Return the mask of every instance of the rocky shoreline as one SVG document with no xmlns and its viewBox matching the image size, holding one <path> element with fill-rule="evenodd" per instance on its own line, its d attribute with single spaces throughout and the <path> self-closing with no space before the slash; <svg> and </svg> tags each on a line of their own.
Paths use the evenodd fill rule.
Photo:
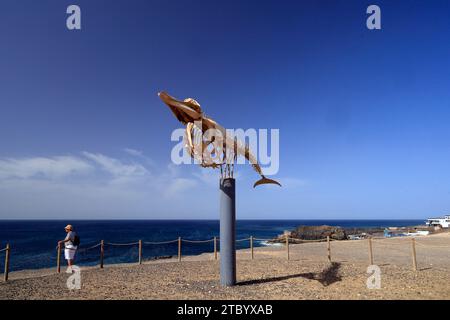
<svg viewBox="0 0 450 320">
<path fill-rule="evenodd" d="M 392 227 L 387 228 L 383 227 L 359 227 L 345 228 L 338 226 L 320 225 L 322 226 L 311 226 L 301 225 L 294 229 L 285 231 L 284 233 L 269 241 L 269 243 L 286 243 L 286 235 L 289 239 L 289 243 L 302 243 L 314 241 L 326 241 L 328 236 L 332 240 L 338 241 L 345 240 L 359 240 L 367 238 L 381 238 L 385 236 L 386 231 L 395 236 L 403 233 L 407 233 L 421 231 L 429 232 L 431 234 L 440 232 L 441 230 L 425 226 Z"/>
</svg>

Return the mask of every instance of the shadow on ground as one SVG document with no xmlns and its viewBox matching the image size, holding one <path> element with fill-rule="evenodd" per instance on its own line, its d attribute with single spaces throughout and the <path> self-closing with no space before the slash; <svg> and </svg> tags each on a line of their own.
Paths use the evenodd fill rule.
<svg viewBox="0 0 450 320">
<path fill-rule="evenodd" d="M 305 273 L 289 275 L 284 276 L 261 279 L 244 281 L 238 283 L 239 286 L 258 284 L 287 280 L 289 279 L 302 277 L 308 279 L 315 280 L 319 282 L 324 286 L 328 286 L 336 282 L 341 281 L 341 276 L 339 276 L 339 269 L 341 264 L 336 262 L 332 262 L 331 265 L 321 272 L 317 273 Z"/>
</svg>

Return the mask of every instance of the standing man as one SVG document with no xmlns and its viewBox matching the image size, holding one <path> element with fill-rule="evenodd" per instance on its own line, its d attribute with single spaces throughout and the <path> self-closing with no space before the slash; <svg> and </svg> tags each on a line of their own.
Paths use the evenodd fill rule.
<svg viewBox="0 0 450 320">
<path fill-rule="evenodd" d="M 64 243 L 65 247 L 64 254 L 67 261 L 68 267 L 66 272 L 68 273 L 72 273 L 72 268 L 76 251 L 79 244 L 79 238 L 73 229 L 73 225 L 68 225 L 65 227 L 65 231 L 67 234 L 64 240 L 58 242 L 59 247 L 60 246 Z"/>
</svg>

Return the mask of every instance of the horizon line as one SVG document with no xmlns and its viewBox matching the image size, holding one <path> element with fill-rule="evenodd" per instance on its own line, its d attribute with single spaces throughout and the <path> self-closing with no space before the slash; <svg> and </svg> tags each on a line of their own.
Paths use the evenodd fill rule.
<svg viewBox="0 0 450 320">
<path fill-rule="evenodd" d="M 88 219 L 81 219 L 59 218 L 0 218 L 0 222 L 3 221 L 68 221 L 66 220 L 75 221 L 219 221 L 219 219 L 199 219 L 191 218 L 193 219 L 181 218 L 169 218 L 165 219 L 161 218 L 110 218 Z M 287 218 L 281 218 L 277 219 L 273 218 L 263 218 L 259 219 L 255 218 L 245 218 L 241 219 L 235 219 L 238 221 L 280 221 L 313 220 L 317 221 L 324 220 L 322 221 L 331 220 L 352 220 L 356 221 L 369 220 L 426 220 L 429 218 L 357 218 L 359 219 L 351 218 Z"/>
</svg>

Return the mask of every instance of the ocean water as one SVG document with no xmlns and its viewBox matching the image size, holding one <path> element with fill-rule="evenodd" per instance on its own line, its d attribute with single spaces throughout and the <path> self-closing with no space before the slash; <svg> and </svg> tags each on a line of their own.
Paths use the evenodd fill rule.
<svg viewBox="0 0 450 320">
<path fill-rule="evenodd" d="M 85 250 L 103 240 L 107 243 L 126 243 L 135 242 L 140 239 L 147 242 L 158 242 L 174 240 L 180 237 L 191 240 L 204 240 L 219 236 L 219 221 L 215 220 L 142 220 L 62 221 L 47 220 L 33 221 L 29 220 L 23 221 L 0 220 L 0 249 L 5 247 L 8 242 L 11 246 L 10 271 L 43 268 L 56 267 L 56 249 L 57 241 L 65 237 L 64 226 L 69 223 L 73 224 L 81 239 L 80 249 L 76 258 L 76 265 L 98 265 L 100 248 Z M 286 230 L 291 230 L 300 225 L 323 225 L 340 226 L 345 228 L 360 227 L 374 227 L 407 226 L 423 224 L 425 220 L 238 220 L 236 228 L 236 239 L 242 239 L 252 236 L 256 238 L 272 238 L 282 233 Z M 115 246 L 105 245 L 105 264 L 136 262 L 138 258 L 138 246 Z M 177 256 L 177 242 L 168 244 L 160 245 L 143 245 L 143 256 L 144 260 L 162 256 Z M 194 255 L 206 252 L 213 252 L 213 243 L 190 243 L 182 242 L 182 255 Z M 249 241 L 237 242 L 237 248 L 248 248 Z M 0 252 L 0 273 L 4 267 L 4 252 Z M 265 241 L 255 241 L 254 246 L 260 246 L 265 245 Z"/>
</svg>

